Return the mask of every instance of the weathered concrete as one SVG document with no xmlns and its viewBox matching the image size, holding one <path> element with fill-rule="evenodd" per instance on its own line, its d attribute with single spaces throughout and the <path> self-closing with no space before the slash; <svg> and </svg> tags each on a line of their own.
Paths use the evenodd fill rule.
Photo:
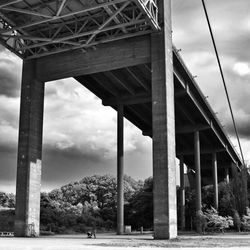
<svg viewBox="0 0 250 250">
<path fill-rule="evenodd" d="M 185 228 L 185 191 L 184 174 L 184 158 L 182 155 L 180 158 L 180 208 L 181 230 L 184 230 Z"/>
<path fill-rule="evenodd" d="M 201 193 L 201 175 L 200 156 L 200 142 L 199 131 L 197 131 L 194 133 L 194 137 L 195 163 L 195 169 L 196 187 L 196 215 L 199 215 L 201 211 L 202 206 Z M 201 225 L 199 221 L 200 220 L 197 220 L 196 225 L 196 229 L 198 233 L 201 233 Z"/>
<path fill-rule="evenodd" d="M 212 155 L 212 160 L 213 176 L 213 181 L 214 197 L 214 208 L 217 209 L 218 209 L 219 202 L 218 195 L 218 181 L 217 164 L 217 155 L 218 154 L 214 153 Z"/>
<path fill-rule="evenodd" d="M 133 66 L 146 63 L 150 63 L 150 41 L 149 36 L 141 36 L 135 38 L 129 39 L 118 41 L 108 44 L 103 44 L 98 46 L 98 50 L 90 50 L 86 53 L 79 52 L 79 50 L 75 50 L 44 57 L 40 58 L 38 61 L 37 75 L 44 81 L 50 81 L 70 77 L 74 77 L 88 74 L 92 74 L 105 71 L 109 71 L 125 67 Z"/>
<path fill-rule="evenodd" d="M 124 172 L 124 131 L 123 133 L 124 128 L 123 107 L 123 105 L 119 103 L 118 105 L 117 112 L 117 234 L 119 235 L 124 233 L 124 186 L 123 182 Z"/>
<path fill-rule="evenodd" d="M 176 192 L 175 138 L 174 96 L 173 73 L 172 50 L 171 17 L 171 0 L 158 1 L 159 12 L 159 20 L 162 30 L 161 32 L 152 34 L 151 39 L 151 56 L 152 78 L 152 105 L 153 127 L 153 167 L 154 189 L 153 193 L 154 199 L 154 239 L 169 239 L 177 237 Z"/>
<path fill-rule="evenodd" d="M 18 154 L 17 172 L 16 201 L 15 235 L 16 236 L 29 236 L 33 234 L 39 235 L 40 203 L 41 170 L 42 148 L 43 109 L 44 99 L 44 84 L 36 79 L 36 60 L 31 60 L 29 61 L 24 61 L 23 66 L 20 112 L 19 131 Z"/>
</svg>

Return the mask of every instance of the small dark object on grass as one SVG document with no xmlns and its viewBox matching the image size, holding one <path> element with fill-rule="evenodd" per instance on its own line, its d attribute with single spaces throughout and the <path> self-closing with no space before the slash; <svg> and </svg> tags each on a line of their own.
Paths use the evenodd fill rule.
<svg viewBox="0 0 250 250">
<path fill-rule="evenodd" d="M 94 230 L 94 232 L 88 231 L 87 234 L 87 238 L 92 238 L 93 235 L 95 239 L 96 238 L 96 234 Z"/>
</svg>

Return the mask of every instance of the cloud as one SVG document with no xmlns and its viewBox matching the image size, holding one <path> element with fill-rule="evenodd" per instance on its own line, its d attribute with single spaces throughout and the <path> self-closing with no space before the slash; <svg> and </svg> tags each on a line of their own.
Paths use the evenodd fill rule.
<svg viewBox="0 0 250 250">
<path fill-rule="evenodd" d="M 4 95 L 10 97 L 16 97 L 20 95 L 21 75 L 22 65 L 22 61 L 16 56 L 12 53 L 6 50 L 6 49 L 1 51 L 0 52 L 0 95 Z"/>
<path fill-rule="evenodd" d="M 17 98 L 8 97 L 4 96 L 0 96 L 0 113 L 1 117 L 0 122 L 0 130 L 1 138 L 0 142 L 1 152 L 3 152 L 3 148 L 9 149 L 10 148 L 17 147 L 18 127 L 18 117 L 19 103 L 19 99 Z"/>
<path fill-rule="evenodd" d="M 59 150 L 68 150 L 72 149 L 77 150 L 83 154 L 81 155 L 96 155 L 97 158 L 113 158 L 116 154 L 116 145 L 117 141 L 116 136 L 116 111 L 108 107 L 103 107 L 100 100 L 97 101 L 94 95 L 73 79 L 68 79 L 53 83 L 47 83 L 46 88 L 45 107 L 44 130 L 44 143 L 48 145 L 52 145 Z M 143 147 L 143 144 L 137 143 L 142 133 L 134 126 L 126 121 L 125 124 L 125 151 L 129 152 L 138 149 L 138 147 Z M 56 92 L 52 90 L 56 88 Z"/>
<path fill-rule="evenodd" d="M 81 85 L 73 79 L 66 79 L 55 82 L 46 82 L 45 96 L 43 143 L 43 188 L 46 189 L 54 188 L 67 182 L 81 178 L 86 175 L 90 175 L 96 173 L 103 174 L 107 173 L 116 174 L 116 155 L 117 149 L 116 126 L 116 113 L 113 109 L 102 106 L 101 101 Z M 16 97 L 11 97 L 4 95 L 0 95 L 0 112 L 1 116 L 0 129 L 2 135 L 0 143 L 0 155 L 4 154 L 6 164 L 11 164 L 14 169 L 16 169 L 16 155 L 18 136 L 18 123 L 20 99 Z M 124 143 L 126 158 L 126 171 L 135 177 L 140 178 L 148 177 L 151 173 L 150 169 L 151 161 L 151 155 L 147 152 L 150 147 L 151 140 L 142 136 L 140 131 L 133 125 L 129 122 L 125 120 L 125 138 Z M 0 179 L 5 179 L 6 172 L 1 170 L 6 166 L 0 164 L 1 175 Z M 147 171 L 141 172 L 142 166 Z M 16 176 L 12 175 L 12 183 Z M 9 160 L 10 153 L 13 154 Z M 144 160 L 139 160 L 141 156 Z"/>
<path fill-rule="evenodd" d="M 250 68 L 248 63 L 238 62 L 234 65 L 234 68 L 233 68 L 235 72 L 241 76 L 250 75 Z"/>
<path fill-rule="evenodd" d="M 58 81 L 46 83 L 44 125 L 43 180 L 43 189 L 50 189 L 70 181 L 80 179 L 84 176 L 96 173 L 101 174 L 109 173 L 116 174 L 116 112 L 110 108 L 102 106 L 101 101 L 73 79 L 66 79 Z M 250 158 L 250 148 L 249 144 L 250 136 L 249 128 L 250 106 L 247 102 L 250 95 L 250 73 L 249 64 L 250 52 L 249 48 L 250 40 L 249 32 L 250 28 L 249 15 L 250 8 L 247 0 L 227 0 L 226 5 L 224 1 L 207 1 L 207 6 L 226 80 L 231 101 L 240 135 L 243 140 L 243 148 L 246 158 Z M 201 2 L 194 0 L 174 0 L 172 13 L 173 19 L 173 37 L 175 46 L 182 49 L 181 55 L 193 75 L 198 75 L 197 82 L 209 102 L 230 135 L 235 143 L 234 132 L 226 98 L 213 49 L 211 40 Z M 0 46 L 0 131 L 1 135 L 0 148 L 0 169 L 1 173 L 0 178 L 1 187 L 9 188 L 8 183 L 12 183 L 15 178 L 17 138 L 18 134 L 19 101 L 21 68 L 21 60 Z M 126 120 L 125 125 L 125 173 L 142 179 L 152 174 L 151 138 L 143 137 L 138 129 Z"/>
<path fill-rule="evenodd" d="M 206 1 L 207 9 L 210 19 L 226 82 L 238 129 L 240 136 L 243 141 L 249 141 L 250 137 L 249 127 L 250 109 L 248 102 L 250 94 L 250 66 L 249 64 L 250 52 L 249 48 L 250 40 L 249 32 L 250 28 L 249 15 L 250 7 L 248 1 L 244 0 L 235 1 L 233 0 L 228 0 L 226 5 L 224 1 Z M 197 82 L 205 96 L 209 96 L 208 100 L 215 112 L 218 112 L 218 117 L 222 124 L 226 126 L 227 132 L 234 138 L 235 134 L 226 97 L 214 52 L 204 13 L 202 7 L 201 2 L 193 0 L 188 1 L 180 0 L 175 0 L 173 3 L 173 37 L 176 48 L 182 48 L 181 54 L 186 64 L 193 75 L 198 75 Z M 250 160 L 250 154 L 245 153 Z M 248 148 L 244 142 L 244 147 Z"/>
</svg>

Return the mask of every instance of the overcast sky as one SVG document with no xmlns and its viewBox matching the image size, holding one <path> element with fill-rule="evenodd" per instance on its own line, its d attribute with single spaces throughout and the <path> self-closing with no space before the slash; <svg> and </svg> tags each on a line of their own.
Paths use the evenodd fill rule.
<svg viewBox="0 0 250 250">
<path fill-rule="evenodd" d="M 116 174 L 116 114 L 112 109 L 102 106 L 101 101 L 73 79 L 65 79 L 58 81 L 46 83 L 44 124 L 42 190 L 49 190 L 71 181 L 80 180 L 83 176 L 95 174 Z M 218 48 L 236 120 L 240 135 L 245 158 L 250 160 L 250 74 L 250 5 L 249 0 L 207 0 L 207 7 Z M 173 9 L 172 13 L 173 19 L 173 38 L 175 46 L 182 49 L 181 54 L 186 64 L 193 75 L 197 75 L 197 82 L 210 103 L 214 111 L 218 113 L 218 117 L 230 135 L 234 145 L 238 149 L 228 108 L 211 41 L 202 7 L 201 0 L 172 0 Z M 18 126 L 19 114 L 19 103 L 22 61 L 10 52 L 0 46 L 0 160 L 0 191 L 15 192 Z M 137 179 L 143 179 L 152 175 L 151 139 L 142 136 L 140 131 L 127 121 L 125 127 L 125 173 Z"/>
</svg>

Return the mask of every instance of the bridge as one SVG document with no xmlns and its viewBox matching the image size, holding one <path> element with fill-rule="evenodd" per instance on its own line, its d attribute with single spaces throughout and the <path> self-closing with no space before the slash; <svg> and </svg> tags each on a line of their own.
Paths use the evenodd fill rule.
<svg viewBox="0 0 250 250">
<path fill-rule="evenodd" d="M 15 236 L 30 236 L 29 225 L 33 225 L 35 234 L 39 236 L 40 193 L 42 156 L 43 107 L 45 82 L 69 77 L 73 77 L 102 100 L 103 105 L 110 106 L 117 111 L 117 177 L 118 181 L 117 220 L 117 233 L 122 234 L 124 229 L 123 192 L 123 121 L 124 117 L 130 121 L 141 130 L 143 135 L 152 137 L 153 149 L 154 209 L 154 239 L 169 239 L 177 237 L 176 188 L 176 157 L 180 159 L 181 193 L 181 217 L 184 218 L 184 164 L 195 171 L 196 203 L 196 212 L 201 211 L 201 184 L 214 183 L 214 206 L 218 207 L 218 181 L 227 180 L 232 174 L 232 169 L 240 168 L 243 164 L 208 102 L 172 43 L 171 8 L 171 0 L 159 1 L 153 0 L 9 0 L 0 0 L 0 43 L 23 59 L 18 153 Z"/>
</svg>

